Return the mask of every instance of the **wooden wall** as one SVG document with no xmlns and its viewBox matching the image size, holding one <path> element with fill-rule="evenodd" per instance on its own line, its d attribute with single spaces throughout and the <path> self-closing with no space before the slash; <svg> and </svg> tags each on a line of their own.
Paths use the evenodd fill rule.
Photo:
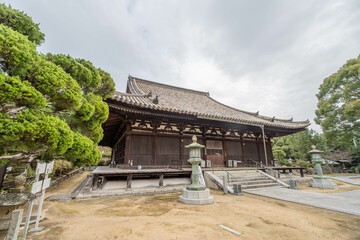
<svg viewBox="0 0 360 240">
<path fill-rule="evenodd" d="M 115 159 L 118 164 L 127 164 L 128 160 L 133 160 L 133 165 L 151 165 L 166 166 L 170 164 L 172 160 L 176 160 L 182 163 L 183 166 L 191 166 L 187 161 L 189 157 L 189 149 L 184 147 L 192 142 L 191 136 L 177 135 L 166 136 L 162 135 L 157 136 L 156 134 L 140 135 L 139 133 L 135 135 L 130 135 L 120 142 L 116 149 L 120 150 L 115 154 Z M 249 159 L 266 164 L 263 143 L 261 140 L 256 141 L 227 139 L 223 140 L 217 139 L 217 144 L 219 140 L 223 147 L 222 152 L 222 161 L 217 161 L 214 165 L 225 165 L 227 160 L 233 160 L 242 161 L 241 165 L 246 163 L 251 164 L 255 164 Z M 268 163 L 270 164 L 272 157 L 271 142 L 266 142 Z M 206 138 L 198 136 L 198 143 L 208 146 L 210 146 L 213 140 L 208 140 L 204 141 Z M 214 150 L 208 149 L 203 151 L 203 153 L 209 153 Z M 206 158 L 210 159 L 210 156 L 203 154 L 202 159 Z M 127 155 L 123 153 L 128 149 Z M 125 140 L 129 142 L 126 145 Z"/>
</svg>

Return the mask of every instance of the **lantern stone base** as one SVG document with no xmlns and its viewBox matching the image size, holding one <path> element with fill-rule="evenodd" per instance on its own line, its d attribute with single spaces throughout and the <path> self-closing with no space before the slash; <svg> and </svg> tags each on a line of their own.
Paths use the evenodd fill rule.
<svg viewBox="0 0 360 240">
<path fill-rule="evenodd" d="M 337 185 L 330 179 L 322 177 L 314 177 L 312 183 L 311 181 L 310 185 L 315 188 L 326 189 L 337 189 Z"/>
<path fill-rule="evenodd" d="M 195 191 L 184 189 L 183 190 L 183 196 L 182 194 L 179 198 L 179 201 L 185 204 L 194 205 L 205 205 L 212 204 L 214 200 L 214 197 L 210 195 L 210 190 L 208 189 L 203 190 L 199 191 Z"/>
</svg>

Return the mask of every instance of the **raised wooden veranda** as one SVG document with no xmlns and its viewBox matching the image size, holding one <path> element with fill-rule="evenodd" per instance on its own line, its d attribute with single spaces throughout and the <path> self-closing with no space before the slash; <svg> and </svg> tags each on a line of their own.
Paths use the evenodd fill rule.
<svg viewBox="0 0 360 240">
<path fill-rule="evenodd" d="M 125 177 L 127 182 L 126 187 L 131 189 L 132 183 L 133 178 L 159 178 L 159 186 L 163 186 L 164 181 L 164 177 L 172 177 L 176 176 L 181 177 L 190 177 L 192 169 L 187 167 L 185 168 L 177 169 L 173 168 L 152 167 L 139 170 L 135 167 L 130 168 L 130 167 L 125 168 L 122 166 L 112 168 L 108 166 L 98 166 L 92 173 L 93 177 L 93 181 L 92 186 L 94 191 L 98 186 L 104 184 L 108 179 L 112 178 L 116 178 Z M 230 168 L 217 167 L 213 168 L 205 168 L 201 171 L 234 171 L 254 169 L 265 171 L 265 168 L 259 167 L 248 167 Z M 284 173 L 288 172 L 293 174 L 293 171 L 298 170 L 303 178 L 304 176 L 304 167 L 271 167 L 271 169 Z"/>
</svg>

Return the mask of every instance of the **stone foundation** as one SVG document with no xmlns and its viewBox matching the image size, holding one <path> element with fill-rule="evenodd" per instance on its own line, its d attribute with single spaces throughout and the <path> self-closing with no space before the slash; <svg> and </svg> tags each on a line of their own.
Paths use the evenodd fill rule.
<svg viewBox="0 0 360 240">
<path fill-rule="evenodd" d="M 314 177 L 313 181 L 309 184 L 313 187 L 323 189 L 336 189 L 337 187 L 337 186 L 331 179 L 323 178 L 318 178 Z"/>
<path fill-rule="evenodd" d="M 210 191 L 211 190 L 207 189 L 200 191 L 193 191 L 185 189 L 183 189 L 183 196 L 182 194 L 179 198 L 179 201 L 185 204 L 196 205 L 203 205 L 212 204 L 214 200 L 213 196 L 210 195 Z"/>
</svg>

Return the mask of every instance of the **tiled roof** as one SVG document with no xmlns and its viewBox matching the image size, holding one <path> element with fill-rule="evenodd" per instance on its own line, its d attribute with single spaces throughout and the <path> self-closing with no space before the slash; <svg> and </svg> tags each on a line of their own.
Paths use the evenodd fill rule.
<svg viewBox="0 0 360 240">
<path fill-rule="evenodd" d="M 209 93 L 171 86 L 141 79 L 130 76 L 129 75 L 128 86 L 130 93 L 123 93 L 117 92 L 110 98 L 116 101 L 139 107 L 163 111 L 169 112 L 173 112 L 192 115 L 200 119 L 206 119 L 252 125 L 260 125 L 277 127 L 289 129 L 301 129 L 310 125 L 309 121 L 301 121 L 297 122 L 290 120 L 277 119 L 275 118 L 262 116 L 257 113 L 253 113 L 240 110 L 227 106 L 217 101 L 210 97 Z"/>
</svg>

